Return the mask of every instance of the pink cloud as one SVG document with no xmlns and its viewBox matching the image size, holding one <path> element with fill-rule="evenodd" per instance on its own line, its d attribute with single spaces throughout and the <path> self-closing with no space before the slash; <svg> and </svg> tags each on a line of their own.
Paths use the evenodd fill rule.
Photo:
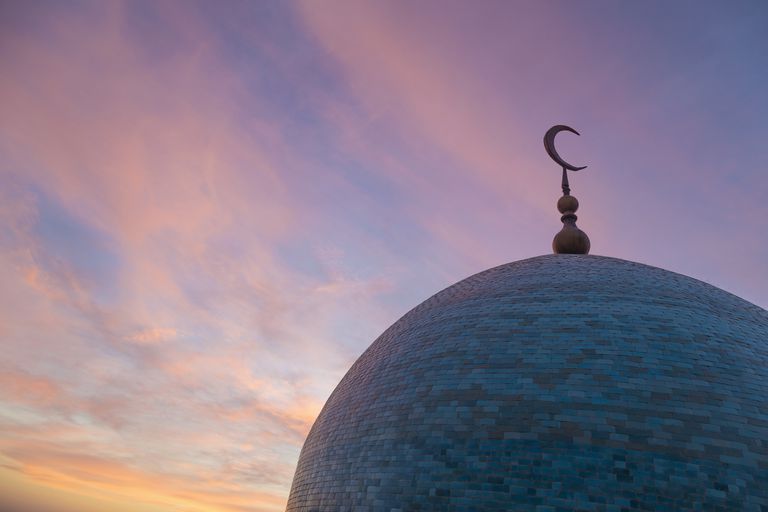
<svg viewBox="0 0 768 512">
<path fill-rule="evenodd" d="M 46 37 L 19 32 L 4 37 L 15 48 L 0 79 L 0 96 L 7 107 L 0 133 L 19 169 L 6 168 L 3 177 L 26 193 L 2 204 L 2 217 L 14 230 L 0 253 L 3 281 L 1 330 L 9 346 L 3 357 L 6 413 L 1 451 L 17 461 L 17 471 L 30 481 L 110 500 L 187 507 L 191 510 L 277 510 L 284 501 L 295 455 L 325 393 L 299 367 L 287 370 L 281 342 L 291 343 L 293 351 L 317 341 L 314 330 L 340 309 L 324 302 L 379 293 L 382 286 L 344 277 L 296 276 L 271 248 L 297 233 L 300 200 L 289 195 L 286 176 L 302 171 L 300 158 L 276 157 L 292 150 L 276 123 L 241 114 L 240 101 L 251 100 L 241 80 L 217 62 L 216 47 L 195 27 L 191 50 L 159 62 L 147 58 L 124 29 L 122 9 L 96 9 L 84 17 L 66 13 L 41 18 Z M 119 261 L 107 283 L 96 280 L 86 265 L 61 256 L 55 242 L 39 232 L 45 202 L 53 202 L 115 250 Z M 319 343 L 296 359 L 333 360 L 342 369 L 347 359 Z M 184 33 L 197 22 L 186 18 L 177 20 Z M 323 376 L 330 382 L 338 379 L 338 369 Z M 232 253 L 220 249 L 234 244 Z"/>
<path fill-rule="evenodd" d="M 173 328 L 163 327 L 154 327 L 141 330 L 127 337 L 127 340 L 141 344 L 148 344 L 161 343 L 176 338 L 178 334 L 177 330 Z"/>
<path fill-rule="evenodd" d="M 548 17 L 553 31 L 571 21 L 551 6 L 536 5 L 522 20 L 519 6 L 502 4 L 497 14 L 454 2 L 427 9 L 420 5 L 349 2 L 328 6 L 304 2 L 268 28 L 247 17 L 171 5 L 95 4 L 80 11 L 50 7 L 35 12 L 34 23 L 4 23 L 0 80 L 2 165 L 0 172 L 0 336 L 5 344 L 0 360 L 2 452 L 11 457 L 9 477 L 157 510 L 173 505 L 202 510 L 277 510 L 284 501 L 301 442 L 320 407 L 349 365 L 374 337 L 420 299 L 468 274 L 502 262 L 547 252 L 560 223 L 554 205 L 559 193 L 559 174 L 543 153 L 539 134 L 564 111 L 598 129 L 561 145 L 576 160 L 591 154 L 590 170 L 573 178 L 575 193 L 582 202 L 580 222 L 600 254 L 614 250 L 650 260 L 664 248 L 643 249 L 655 228 L 681 231 L 687 243 L 709 247 L 710 232 L 677 229 L 688 224 L 653 203 L 660 177 L 643 186 L 618 150 L 597 148 L 616 129 L 640 148 L 635 160 L 663 175 L 678 167 L 667 194 L 674 197 L 693 174 L 685 152 L 650 136 L 652 101 L 632 81 L 631 64 L 582 35 L 570 35 L 567 47 L 544 43 L 532 51 L 530 41 L 540 39 L 540 17 Z M 738 260 L 736 272 L 748 276 L 765 274 L 724 244 L 708 251 L 723 261 Z M 733 215 L 760 218 L 760 207 L 741 207 Z M 754 254 L 762 250 L 758 236 L 740 244 Z M 723 202 L 740 196 L 739 187 L 723 187 Z M 638 203 L 645 206 L 642 225 L 635 223 Z M 565 93 L 559 71 L 573 78 Z M 589 79 L 574 72 L 587 63 Z"/>
</svg>

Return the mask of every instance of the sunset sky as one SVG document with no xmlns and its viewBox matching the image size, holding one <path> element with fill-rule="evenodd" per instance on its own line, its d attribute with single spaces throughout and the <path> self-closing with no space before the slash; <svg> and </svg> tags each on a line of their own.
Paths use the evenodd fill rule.
<svg viewBox="0 0 768 512">
<path fill-rule="evenodd" d="M 559 229 L 560 171 L 543 150 L 542 135 L 552 124 L 570 124 L 583 135 L 558 135 L 558 150 L 568 161 L 590 167 L 571 176 L 572 193 L 581 201 L 578 224 L 592 239 L 592 253 L 638 261 L 693 276 L 768 308 L 768 36 L 768 6 L 765 2 L 429 1 L 62 1 L 0 1 L 0 511 L 5 512 L 255 512 L 283 510 L 302 442 L 326 398 L 354 360 L 384 329 L 421 300 L 466 276 L 499 264 L 551 252 L 551 239 Z"/>
</svg>

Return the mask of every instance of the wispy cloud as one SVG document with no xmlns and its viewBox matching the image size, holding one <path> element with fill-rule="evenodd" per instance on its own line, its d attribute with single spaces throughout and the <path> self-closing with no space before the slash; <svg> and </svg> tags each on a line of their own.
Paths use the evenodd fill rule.
<svg viewBox="0 0 768 512">
<path fill-rule="evenodd" d="M 254 98 L 245 82 L 218 59 L 222 44 L 197 15 L 147 6 L 93 5 L 77 13 L 51 7 L 5 35 L 7 64 L 0 86 L 6 114 L 2 127 L 4 189 L 2 263 L 4 278 L 2 332 L 9 349 L 3 356 L 2 452 L 14 461 L 11 468 L 34 482 L 115 501 L 198 510 L 277 510 L 284 501 L 300 444 L 329 389 L 355 352 L 328 344 L 342 307 L 388 290 L 381 276 L 357 278 L 338 266 L 306 275 L 283 262 L 279 248 L 302 235 L 302 199 L 288 192 L 291 180 L 312 171 L 273 116 L 268 98 Z M 141 38 L 159 35 L 141 24 L 160 19 L 172 37 L 149 44 Z M 375 305 L 365 314 L 380 315 Z M 323 266 L 321 255 L 308 255 Z"/>
<path fill-rule="evenodd" d="M 678 27 L 696 48 L 645 6 L 576 10 L 565 4 L 382 3 L 231 4 L 123 2 L 68 5 L 16 3 L 0 6 L 0 336 L 0 486 L 37 511 L 127 510 L 254 511 L 282 509 L 301 443 L 322 404 L 355 357 L 398 316 L 436 290 L 487 266 L 546 252 L 559 223 L 554 207 L 560 178 L 540 148 L 542 131 L 554 122 L 573 122 L 584 136 L 560 141 L 566 154 L 591 166 L 572 181 L 582 205 L 580 224 L 591 235 L 596 252 L 644 261 L 701 277 L 765 304 L 766 246 L 753 219 L 763 219 L 766 180 L 759 180 L 762 140 L 739 125 L 753 126 L 768 108 L 747 86 L 754 77 L 733 55 L 748 41 L 751 52 L 766 47 L 760 25 L 731 13 L 729 33 L 709 6 Z M 738 87 L 746 103 L 722 97 L 722 88 Z M 739 133 L 730 138 L 716 127 L 720 118 Z M 710 57 L 731 73 L 718 79 Z M 590 30 L 568 31 L 575 18 Z M 710 110 L 721 100 L 729 104 L 728 112 Z M 655 37 L 646 23 L 659 23 Z"/>
</svg>

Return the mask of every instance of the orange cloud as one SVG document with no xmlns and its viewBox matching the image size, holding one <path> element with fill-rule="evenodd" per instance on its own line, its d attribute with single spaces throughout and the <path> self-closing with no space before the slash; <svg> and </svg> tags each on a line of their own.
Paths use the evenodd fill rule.
<svg viewBox="0 0 768 512">
<path fill-rule="evenodd" d="M 24 372 L 18 371 L 0 369 L 0 392 L 5 400 L 30 404 L 36 404 L 45 406 L 56 404 L 61 398 L 63 393 L 59 386 L 52 380 L 44 377 L 30 375 Z"/>
<path fill-rule="evenodd" d="M 212 479 L 196 482 L 184 481 L 168 475 L 149 473 L 145 470 L 138 471 L 115 461 L 84 455 L 53 452 L 37 445 L 35 453 L 24 453 L 25 461 L 12 459 L 17 471 L 29 481 L 90 498 L 95 498 L 123 506 L 132 505 L 140 510 L 172 507 L 195 512 L 255 512 L 280 510 L 284 503 L 284 496 L 261 492 L 244 490 L 240 487 Z"/>
<path fill-rule="evenodd" d="M 128 336 L 128 340 L 141 344 L 148 344 L 159 343 L 173 339 L 177 337 L 178 333 L 176 329 L 170 328 L 155 327 L 142 330 L 132 335 Z"/>
</svg>

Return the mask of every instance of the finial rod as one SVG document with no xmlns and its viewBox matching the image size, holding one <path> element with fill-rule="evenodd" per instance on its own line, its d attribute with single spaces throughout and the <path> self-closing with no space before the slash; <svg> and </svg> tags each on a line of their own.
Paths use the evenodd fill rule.
<svg viewBox="0 0 768 512">
<path fill-rule="evenodd" d="M 568 179 L 567 175 L 567 171 L 565 167 L 563 167 L 562 172 L 562 187 L 563 195 L 566 196 L 570 195 L 570 191 Z"/>
</svg>

